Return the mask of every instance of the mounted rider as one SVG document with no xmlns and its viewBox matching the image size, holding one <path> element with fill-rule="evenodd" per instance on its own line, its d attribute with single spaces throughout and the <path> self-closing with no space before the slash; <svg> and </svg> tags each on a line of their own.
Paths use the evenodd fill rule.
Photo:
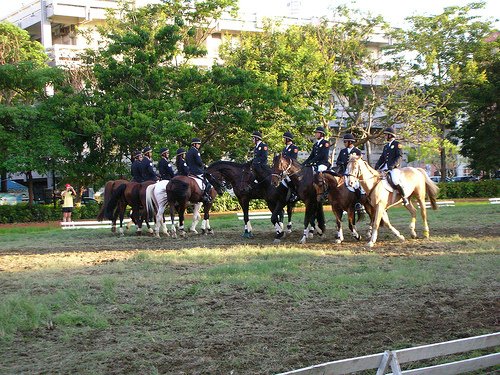
<svg viewBox="0 0 500 375">
<path fill-rule="evenodd" d="M 294 136 L 290 131 L 286 131 L 283 135 L 285 146 L 282 151 L 282 155 L 288 157 L 293 160 L 297 160 L 299 148 L 293 143 Z M 294 202 L 298 200 L 298 197 L 295 190 L 290 182 L 290 177 L 286 176 L 286 178 L 282 181 L 282 185 L 284 185 L 287 189 L 287 201 Z"/>
<path fill-rule="evenodd" d="M 141 172 L 142 174 L 143 182 L 148 181 L 152 181 L 156 182 L 158 180 L 158 176 L 154 170 L 152 158 L 152 151 L 151 147 L 148 146 L 144 148 L 142 152 L 144 156 L 141 165 Z"/>
<path fill-rule="evenodd" d="M 356 139 L 352 134 L 348 133 L 344 135 L 343 140 L 345 148 L 341 150 L 336 161 L 337 171 L 338 175 L 344 175 L 346 172 L 347 165 L 349 161 L 350 155 L 354 154 L 360 157 L 362 156 L 362 152 L 358 148 L 354 146 Z M 362 201 L 366 198 L 365 193 L 361 187 L 358 182 L 358 186 L 353 189 L 356 195 L 357 201 L 355 205 L 355 210 L 362 210 L 363 207 L 360 201 Z"/>
<path fill-rule="evenodd" d="M 384 134 L 386 134 L 386 140 L 388 143 L 384 146 L 382 154 L 376 164 L 375 169 L 386 172 L 387 179 L 390 185 L 396 189 L 400 194 L 404 205 L 408 205 L 408 200 L 405 196 L 402 186 L 400 185 L 399 172 L 396 176 L 394 170 L 399 167 L 403 157 L 402 146 L 399 142 L 395 140 L 396 136 L 394 128 L 389 127 L 384 130 Z"/>
<path fill-rule="evenodd" d="M 310 155 L 303 164 L 305 166 L 312 166 L 314 169 L 314 171 L 320 173 L 330 168 L 329 155 L 329 151 L 330 143 L 324 138 L 326 133 L 325 129 L 321 126 L 319 126 L 314 130 L 316 141 L 314 144 Z"/>
<path fill-rule="evenodd" d="M 169 180 L 173 178 L 174 176 L 174 172 L 172 166 L 172 164 L 169 159 L 169 149 L 167 148 L 161 148 L 160 151 L 161 158 L 159 162 L 157 167 L 160 175 L 160 179 L 163 180 Z"/>
<path fill-rule="evenodd" d="M 271 176 L 272 172 L 271 168 L 267 165 L 268 153 L 268 146 L 262 140 L 262 133 L 259 131 L 254 131 L 252 134 L 252 140 L 255 145 L 253 152 L 253 158 L 251 163 L 257 179 L 255 182 L 259 183 L 265 180 Z"/>
<path fill-rule="evenodd" d="M 185 158 L 186 152 L 184 148 L 178 148 L 176 152 L 176 161 L 177 175 L 188 176 L 189 174 L 189 168 L 185 160 Z"/>
<path fill-rule="evenodd" d="M 141 173 L 142 167 L 142 160 L 143 156 L 141 151 L 137 150 L 132 153 L 132 161 L 131 168 L 132 182 L 136 182 L 140 183 L 143 182 L 142 171 Z"/>
<path fill-rule="evenodd" d="M 186 162 L 189 168 L 190 174 L 197 177 L 202 181 L 204 186 L 204 190 L 202 200 L 205 203 L 209 203 L 213 200 L 210 195 L 211 184 L 207 180 L 205 177 L 205 166 L 201 158 L 199 150 L 201 146 L 201 140 L 198 138 L 193 138 L 191 142 L 191 147 L 188 151 L 186 157 Z"/>
</svg>

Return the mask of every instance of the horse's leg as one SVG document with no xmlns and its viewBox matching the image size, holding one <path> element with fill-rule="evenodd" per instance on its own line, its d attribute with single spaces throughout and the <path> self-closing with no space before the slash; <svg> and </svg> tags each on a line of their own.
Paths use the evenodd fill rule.
<svg viewBox="0 0 500 375">
<path fill-rule="evenodd" d="M 129 213 L 129 216 L 131 220 L 127 223 L 126 228 L 126 230 L 129 230 L 132 225 L 135 224 L 136 224 L 133 219 L 133 212 L 132 209 Z M 126 206 L 124 210 L 126 211 Z"/>
<path fill-rule="evenodd" d="M 429 228 L 427 220 L 427 209 L 425 205 L 425 195 L 421 195 L 419 194 L 417 199 L 420 206 L 421 215 L 423 222 L 423 227 L 424 227 L 423 231 L 423 235 L 425 238 L 429 238 L 430 232 L 429 233 Z"/>
<path fill-rule="evenodd" d="M 380 224 L 380 222 L 385 211 L 385 210 L 382 204 L 379 204 L 374 208 L 372 224 L 372 231 L 371 235 L 370 240 L 367 244 L 370 248 L 374 246 L 377 240 L 378 235 L 378 231 Z"/>
<path fill-rule="evenodd" d="M 186 233 L 184 229 L 184 218 L 185 220 L 184 214 L 185 216 L 186 203 L 184 202 L 180 204 L 179 205 L 178 211 L 179 221 L 179 234 L 181 237 L 185 237 Z"/>
<path fill-rule="evenodd" d="M 174 202 L 170 202 L 170 209 L 171 227 L 171 234 L 172 238 L 177 238 L 177 236 L 175 224 L 175 206 Z"/>
<path fill-rule="evenodd" d="M 294 203 L 287 203 L 287 219 L 288 217 L 287 224 L 287 233 L 291 233 L 292 231 L 292 217 L 294 205 Z"/>
<path fill-rule="evenodd" d="M 204 215 L 202 223 L 202 234 L 206 235 L 209 234 L 214 234 L 213 231 L 210 226 L 209 219 L 209 214 L 212 203 L 204 203 Z"/>
<path fill-rule="evenodd" d="M 355 219 L 356 211 L 350 206 L 348 209 L 347 214 L 348 212 L 348 220 L 349 228 L 353 237 L 354 238 L 359 241 L 361 238 L 361 237 L 357 231 L 355 223 Z"/>
<path fill-rule="evenodd" d="M 194 205 L 193 212 L 193 220 L 191 225 L 189 231 L 194 233 L 196 234 L 198 233 L 196 229 L 196 227 L 200 220 L 201 219 L 200 210 L 202 203 L 197 203 Z"/>
<path fill-rule="evenodd" d="M 314 217 L 315 211 L 314 213 L 315 204 L 313 204 L 309 203 L 311 202 L 305 201 L 306 209 L 304 219 L 304 228 L 303 235 L 300 241 L 298 242 L 301 244 L 305 244 L 307 239 L 310 235 L 310 231 L 309 228 L 314 221 Z M 312 228 L 314 228 L 314 224 L 312 224 Z"/>
<path fill-rule="evenodd" d="M 408 204 L 405 206 L 408 211 L 410 212 L 411 216 L 411 221 L 409 226 L 410 230 L 411 238 L 415 239 L 416 237 L 417 239 L 417 234 L 415 230 L 416 226 L 416 219 L 417 213 L 416 209 L 413 205 L 410 199 L 408 199 Z"/>
<path fill-rule="evenodd" d="M 326 229 L 325 218 L 322 202 L 318 202 L 317 204 L 316 202 L 316 213 L 317 225 L 315 228 L 319 236 L 322 236 Z"/>
<path fill-rule="evenodd" d="M 240 201 L 240 204 L 242 207 L 243 212 L 244 216 L 244 229 L 243 238 L 251 238 L 253 237 L 251 223 L 250 224 L 249 213 L 249 200 L 245 198 Z"/>
<path fill-rule="evenodd" d="M 343 211 L 341 208 L 335 207 L 332 204 L 332 212 L 334 213 L 336 220 L 337 229 L 337 233 L 335 241 L 338 244 L 342 243 L 344 240 L 342 225 L 342 219 Z"/>
<path fill-rule="evenodd" d="M 118 218 L 120 211 L 120 207 L 118 204 L 118 206 L 114 213 L 113 212 L 112 222 L 111 231 L 112 233 L 116 233 L 116 222 Z"/>
<path fill-rule="evenodd" d="M 403 235 L 390 223 L 387 211 L 384 210 L 382 215 L 382 219 L 389 229 L 402 241 L 406 240 L 405 239 Z"/>
</svg>

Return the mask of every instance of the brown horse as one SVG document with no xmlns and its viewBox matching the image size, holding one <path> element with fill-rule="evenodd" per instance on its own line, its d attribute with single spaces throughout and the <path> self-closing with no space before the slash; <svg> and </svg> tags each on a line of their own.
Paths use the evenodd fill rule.
<svg viewBox="0 0 500 375">
<path fill-rule="evenodd" d="M 142 222 L 146 221 L 147 226 L 150 233 L 154 232 L 150 227 L 146 211 L 146 190 L 148 186 L 154 183 L 153 181 L 148 181 L 141 183 L 121 180 L 121 182 L 113 185 L 113 190 L 107 205 L 104 207 L 104 217 L 112 220 L 117 211 L 123 212 L 120 216 L 122 225 L 123 218 L 123 214 L 127 205 L 132 208 L 131 220 L 137 225 L 137 235 L 142 235 Z M 120 235 L 123 235 L 122 227 L 120 225 Z"/>
<path fill-rule="evenodd" d="M 370 206 L 372 232 L 368 244 L 369 247 L 373 247 L 377 239 L 378 233 L 378 229 L 382 220 L 400 240 L 404 240 L 404 236 L 390 224 L 387 212 L 387 209 L 399 203 L 401 199 L 399 192 L 388 189 L 383 181 L 383 176 L 365 161 L 356 155 L 351 155 L 346 169 L 347 181 L 349 186 L 355 186 L 359 180 L 359 183 L 367 193 L 367 206 Z M 412 216 L 410 227 L 412 238 L 418 238 L 415 231 L 416 217 L 416 210 L 411 201 L 412 197 L 416 199 L 420 207 L 424 228 L 423 234 L 427 239 L 429 236 L 429 227 L 427 221 L 427 215 L 425 201 L 426 192 L 431 204 L 432 209 L 437 210 L 436 199 L 439 189 L 435 183 L 430 179 L 422 168 L 417 168 L 407 167 L 405 168 L 400 168 L 402 179 L 405 183 L 405 193 L 409 199 L 409 203 L 406 207 Z"/>
<path fill-rule="evenodd" d="M 170 206 L 171 226 L 171 234 L 173 238 L 177 237 L 175 225 L 174 221 L 176 208 L 179 216 L 179 230 L 181 237 L 185 236 L 184 223 L 184 215 L 188 204 L 191 203 L 195 204 L 201 202 L 204 192 L 199 186 L 197 180 L 200 180 L 193 176 L 176 176 L 170 180 L 166 187 L 167 200 Z M 220 188 L 220 184 L 207 173 L 207 177 L 210 183 L 217 188 L 217 191 L 213 186 L 210 191 L 211 202 L 203 202 L 204 215 L 201 228 L 203 234 L 213 234 L 209 221 L 209 212 L 217 193 L 221 193 Z"/>
<path fill-rule="evenodd" d="M 116 231 L 116 222 L 119 216 L 120 220 L 120 226 L 119 231 L 120 235 L 123 235 L 123 222 L 127 204 L 124 201 L 120 200 L 116 202 L 115 209 L 106 216 L 106 212 L 109 208 L 109 203 L 113 194 L 117 187 L 123 184 L 126 184 L 130 181 L 124 180 L 112 180 L 105 183 L 104 194 L 104 200 L 97 218 L 98 222 L 104 220 L 106 217 L 112 221 L 112 225 L 111 230 L 114 234 Z"/>
<path fill-rule="evenodd" d="M 303 235 L 299 243 L 305 244 L 311 228 L 316 228 L 317 234 L 322 235 L 326 228 L 322 202 L 317 201 L 316 193 L 316 189 L 314 185 L 314 176 L 312 168 L 304 167 L 295 160 L 281 154 L 277 154 L 273 160 L 273 172 L 272 179 L 273 185 L 277 187 L 284 179 L 289 179 L 292 186 L 297 193 L 300 199 L 305 203 L 306 209 L 304 220 L 304 230 Z M 274 242 L 278 244 L 284 233 L 278 231 Z M 283 205 L 277 204 L 275 208 L 275 213 L 283 209 Z M 314 224 L 315 220 L 318 220 L 318 226 Z"/>
<path fill-rule="evenodd" d="M 361 240 L 361 237 L 357 231 L 355 223 L 356 223 L 356 211 L 354 208 L 357 201 L 356 194 L 347 188 L 344 177 L 337 176 L 327 171 L 315 176 L 315 185 L 318 201 L 321 201 L 326 192 L 328 196 L 328 200 L 331 205 L 332 211 L 336 218 L 337 230 L 336 243 L 341 243 L 344 239 L 342 227 L 342 221 L 343 211 L 347 212 L 348 222 L 349 228 L 353 237 L 357 240 Z M 358 212 L 358 220 L 362 219 L 362 214 Z"/>
</svg>

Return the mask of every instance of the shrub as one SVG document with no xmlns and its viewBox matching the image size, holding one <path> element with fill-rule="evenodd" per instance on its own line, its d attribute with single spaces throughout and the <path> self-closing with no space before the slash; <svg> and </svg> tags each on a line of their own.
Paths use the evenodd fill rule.
<svg viewBox="0 0 500 375">
<path fill-rule="evenodd" d="M 496 180 L 483 180 L 485 181 L 473 182 L 443 183 L 438 183 L 440 190 L 438 197 L 438 199 L 463 198 L 487 198 L 500 196 L 500 181 Z"/>
<path fill-rule="evenodd" d="M 35 222 L 57 221 L 62 219 L 62 215 L 60 206 L 46 205 L 37 204 L 30 206 L 25 203 L 20 204 L 0 206 L 0 224 L 12 223 Z M 99 211 L 100 207 L 98 204 L 92 203 L 75 208 L 72 215 L 73 219 L 95 219 Z"/>
</svg>

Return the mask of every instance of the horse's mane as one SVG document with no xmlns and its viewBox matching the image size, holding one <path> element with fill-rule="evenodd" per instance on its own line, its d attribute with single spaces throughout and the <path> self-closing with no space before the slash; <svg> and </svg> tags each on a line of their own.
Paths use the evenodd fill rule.
<svg viewBox="0 0 500 375">
<path fill-rule="evenodd" d="M 208 169 L 213 168 L 223 167 L 225 166 L 237 168 L 242 168 L 249 164 L 249 162 L 245 163 L 239 163 L 231 161 L 216 161 L 208 166 Z"/>
</svg>

